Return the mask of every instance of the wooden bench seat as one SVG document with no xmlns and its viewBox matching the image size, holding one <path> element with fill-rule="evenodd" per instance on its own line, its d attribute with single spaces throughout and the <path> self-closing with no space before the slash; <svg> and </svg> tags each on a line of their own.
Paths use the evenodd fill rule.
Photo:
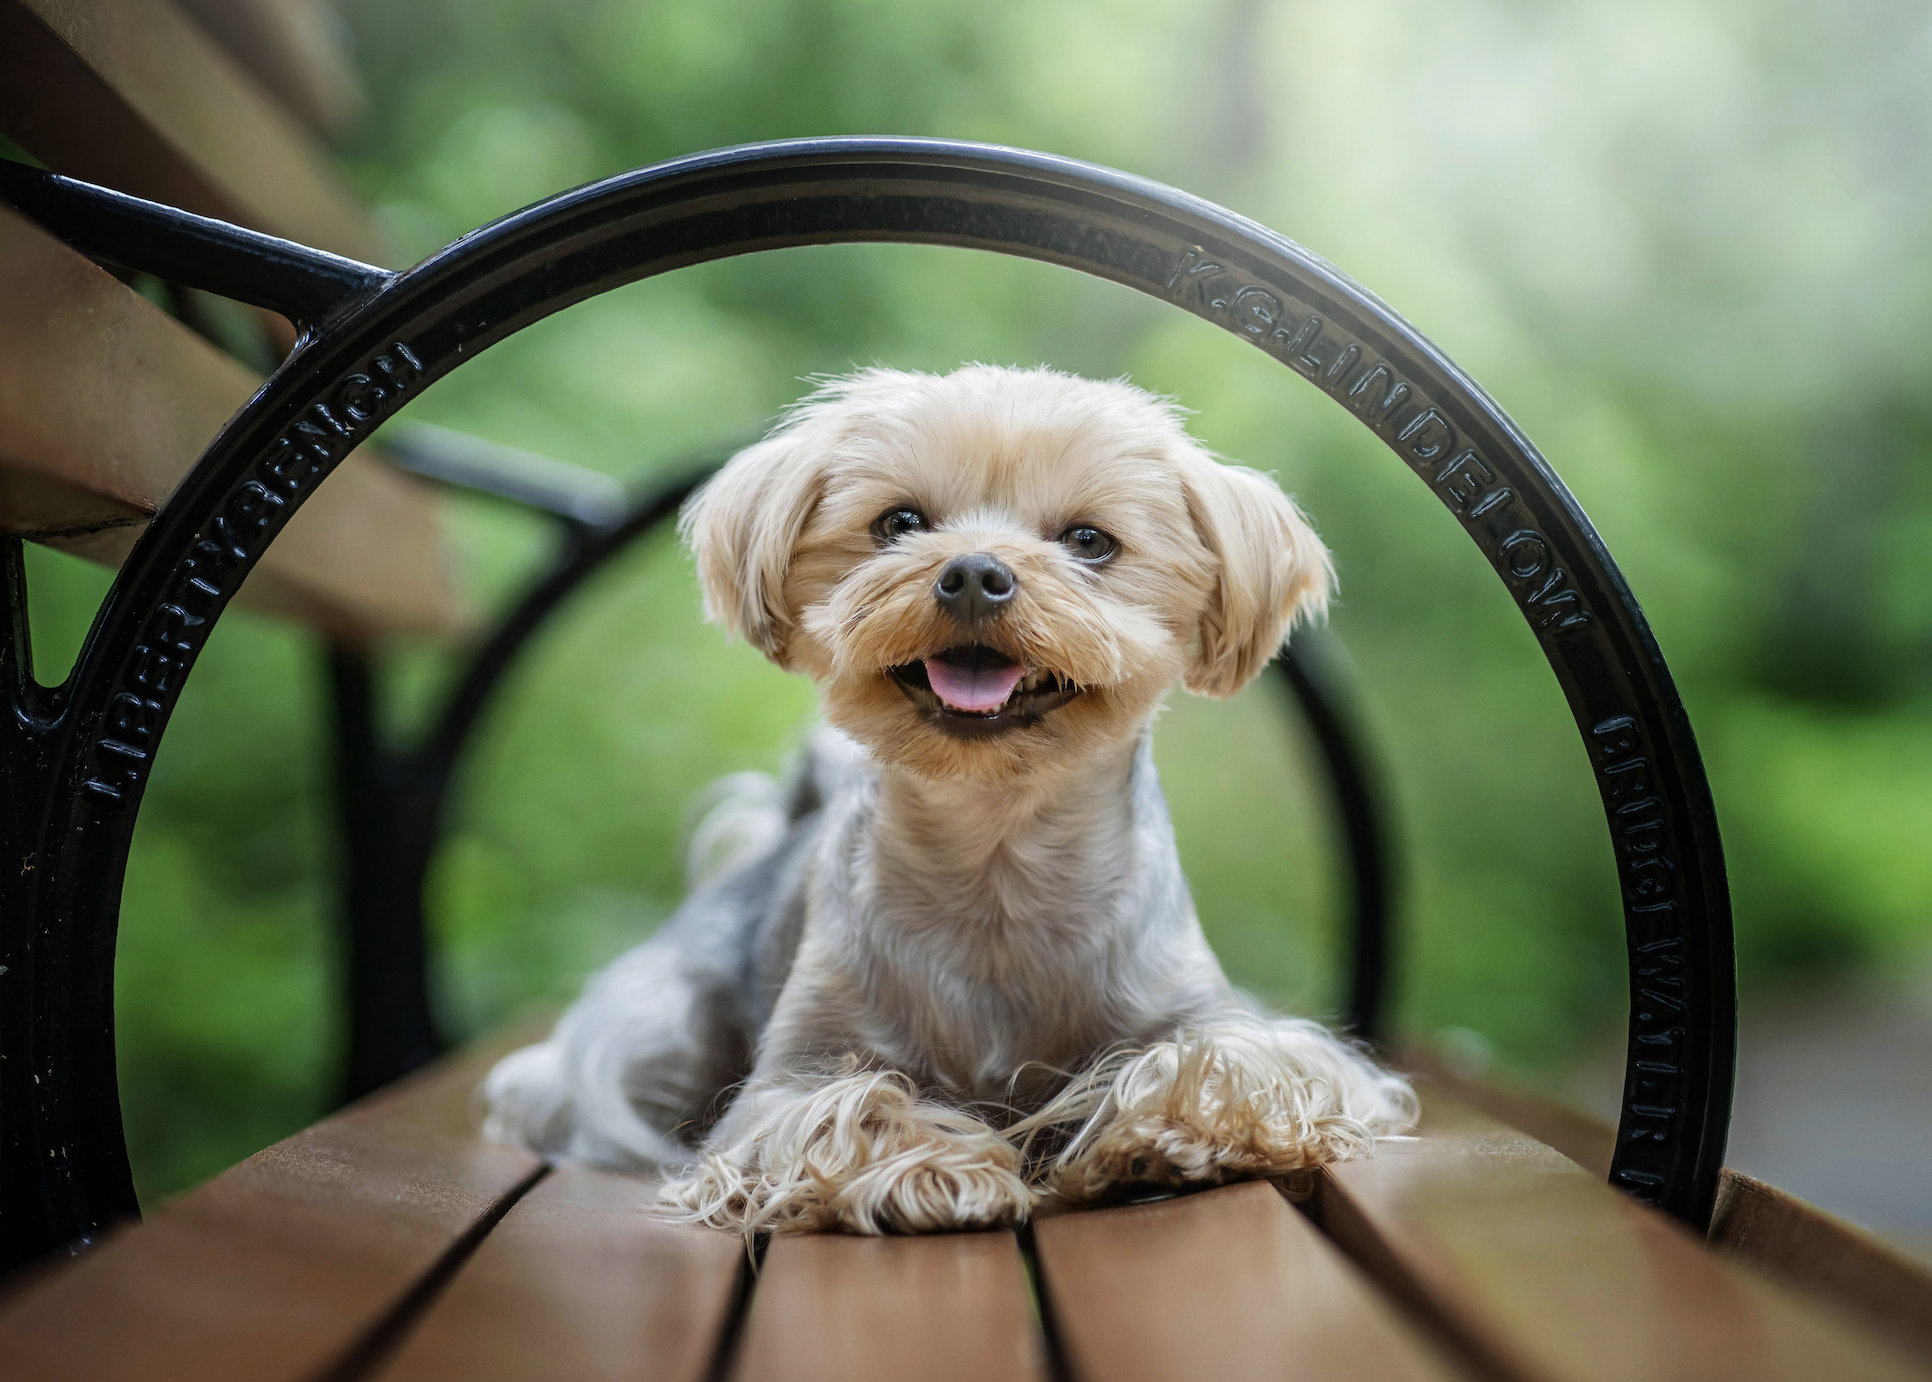
<svg viewBox="0 0 1932 1382">
<path fill-rule="evenodd" d="M 419 1323 L 369 1375 L 380 1377 L 662 1379 L 666 1382 L 701 1382 L 731 1322 L 748 1262 L 740 1243 L 726 1235 L 665 1224 L 651 1216 L 655 1198 L 651 1184 L 594 1170 L 562 1168 L 551 1171 L 516 1202 L 459 1270 Z"/>
<path fill-rule="evenodd" d="M 1134 1382 L 1193 1377 L 1265 1378 L 1295 1372 L 1312 1377 L 1433 1380 L 1465 1376 L 1389 1299 L 1271 1184 L 1248 1183 L 1152 1203 L 1046 1217 L 1035 1231 L 1042 1277 L 1060 1342 L 1076 1376 Z"/>
<path fill-rule="evenodd" d="M 739 1239 L 655 1218 L 649 1183 L 581 1168 L 550 1169 L 473 1131 L 473 1087 L 505 1042 L 464 1052 L 240 1164 L 79 1260 L 39 1271 L 0 1301 L 0 1376 L 54 1379 L 557 1379 L 1047 1379 L 1142 1382 L 1205 1378 L 1511 1379 L 1924 1378 L 1928 1365 L 1819 1303 L 1706 1249 L 1672 1221 L 1623 1198 L 1544 1143 L 1433 1091 L 1419 1137 L 1307 1180 L 1299 1208 L 1274 1184 L 1243 1184 L 1150 1203 L 1045 1215 L 1027 1231 L 890 1239 L 811 1236 L 773 1239 L 755 1270 Z"/>
</svg>

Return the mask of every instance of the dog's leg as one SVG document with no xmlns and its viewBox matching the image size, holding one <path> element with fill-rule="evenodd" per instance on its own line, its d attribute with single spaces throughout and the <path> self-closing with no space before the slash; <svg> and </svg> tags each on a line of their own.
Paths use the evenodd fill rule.
<svg viewBox="0 0 1932 1382">
<path fill-rule="evenodd" d="M 695 1124 L 702 1120 L 714 1096 L 742 1072 L 747 1041 L 736 1025 L 726 981 L 695 968 L 674 937 L 663 935 L 631 951 L 610 966 L 565 1015 L 548 1041 L 513 1052 L 494 1067 L 481 1090 L 490 1107 L 485 1134 L 553 1159 L 629 1168 L 682 1164 L 690 1158 Z"/>
<path fill-rule="evenodd" d="M 1044 1108 L 1008 1131 L 1024 1145 L 1049 1135 L 1065 1144 L 1037 1173 L 1046 1190 L 1075 1203 L 1102 1198 L 1112 1189 L 1131 1184 L 1185 1185 L 1271 1175 L 1370 1153 L 1377 1135 L 1406 1131 L 1416 1121 L 1415 1097 L 1405 1081 L 1376 1067 L 1363 1053 L 1315 1023 L 1297 1019 L 1267 1019 L 1240 1013 L 1192 1024 L 1165 1041 L 1114 1053 L 1080 1076 Z"/>
<path fill-rule="evenodd" d="M 703 1159 L 665 1187 L 663 1197 L 693 1220 L 746 1233 L 833 1230 L 872 1234 L 1013 1225 L 1027 1217 L 1032 1200 L 1015 1147 L 990 1126 L 963 1110 L 917 1097 L 910 1079 L 897 1072 L 854 1068 L 818 1079 L 794 1076 L 746 1088 L 707 1144 Z"/>
</svg>

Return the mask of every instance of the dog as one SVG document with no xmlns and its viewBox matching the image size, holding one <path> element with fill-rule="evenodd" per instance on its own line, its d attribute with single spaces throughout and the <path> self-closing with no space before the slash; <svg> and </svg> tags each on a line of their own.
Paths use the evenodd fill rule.
<svg viewBox="0 0 1932 1382">
<path fill-rule="evenodd" d="M 823 722 L 786 787 L 755 775 L 730 780 L 694 840 L 699 885 L 659 933 L 593 979 L 548 1040 L 505 1057 L 486 1078 L 487 1134 L 553 1159 L 659 1171 L 664 1201 L 688 1219 L 745 1232 L 917 1232 L 1017 1224 L 1045 1199 L 1087 1203 L 1132 1191 L 1274 1175 L 1372 1151 L 1376 1137 L 1411 1127 L 1417 1107 L 1409 1085 L 1315 1022 L 1264 1015 L 1226 980 L 1198 925 L 1151 754 L 1151 722 L 1172 687 L 1226 698 L 1257 676 L 1298 622 L 1323 615 L 1334 579 L 1329 555 L 1295 504 L 1266 475 L 1217 461 L 1189 436 L 1175 407 L 1125 382 L 972 364 L 942 376 L 873 368 L 826 382 L 694 495 L 681 518 L 710 619 L 819 687 Z"/>
</svg>

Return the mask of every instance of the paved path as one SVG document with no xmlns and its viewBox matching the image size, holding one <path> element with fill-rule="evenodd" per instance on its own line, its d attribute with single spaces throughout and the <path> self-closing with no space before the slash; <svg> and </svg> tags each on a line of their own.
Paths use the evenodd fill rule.
<svg viewBox="0 0 1932 1382">
<path fill-rule="evenodd" d="M 1863 980 L 1817 993 L 1746 996 L 1741 1008 L 1738 1087 L 1727 1162 L 1932 1260 L 1932 971 Z M 1573 1087 L 1575 1097 L 1603 1116 L 1615 1118 L 1621 1050 L 1589 1061 Z"/>
</svg>

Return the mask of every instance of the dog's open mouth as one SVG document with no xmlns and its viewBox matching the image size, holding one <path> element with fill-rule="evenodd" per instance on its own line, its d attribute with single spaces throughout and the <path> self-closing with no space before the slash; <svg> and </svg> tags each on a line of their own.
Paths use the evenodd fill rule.
<svg viewBox="0 0 1932 1382">
<path fill-rule="evenodd" d="M 1051 671 L 1034 670 L 996 650 L 982 645 L 962 645 L 892 669 L 890 674 L 914 705 L 943 730 L 964 737 L 985 736 L 1032 723 L 1078 696 L 1080 690 Z"/>
</svg>

